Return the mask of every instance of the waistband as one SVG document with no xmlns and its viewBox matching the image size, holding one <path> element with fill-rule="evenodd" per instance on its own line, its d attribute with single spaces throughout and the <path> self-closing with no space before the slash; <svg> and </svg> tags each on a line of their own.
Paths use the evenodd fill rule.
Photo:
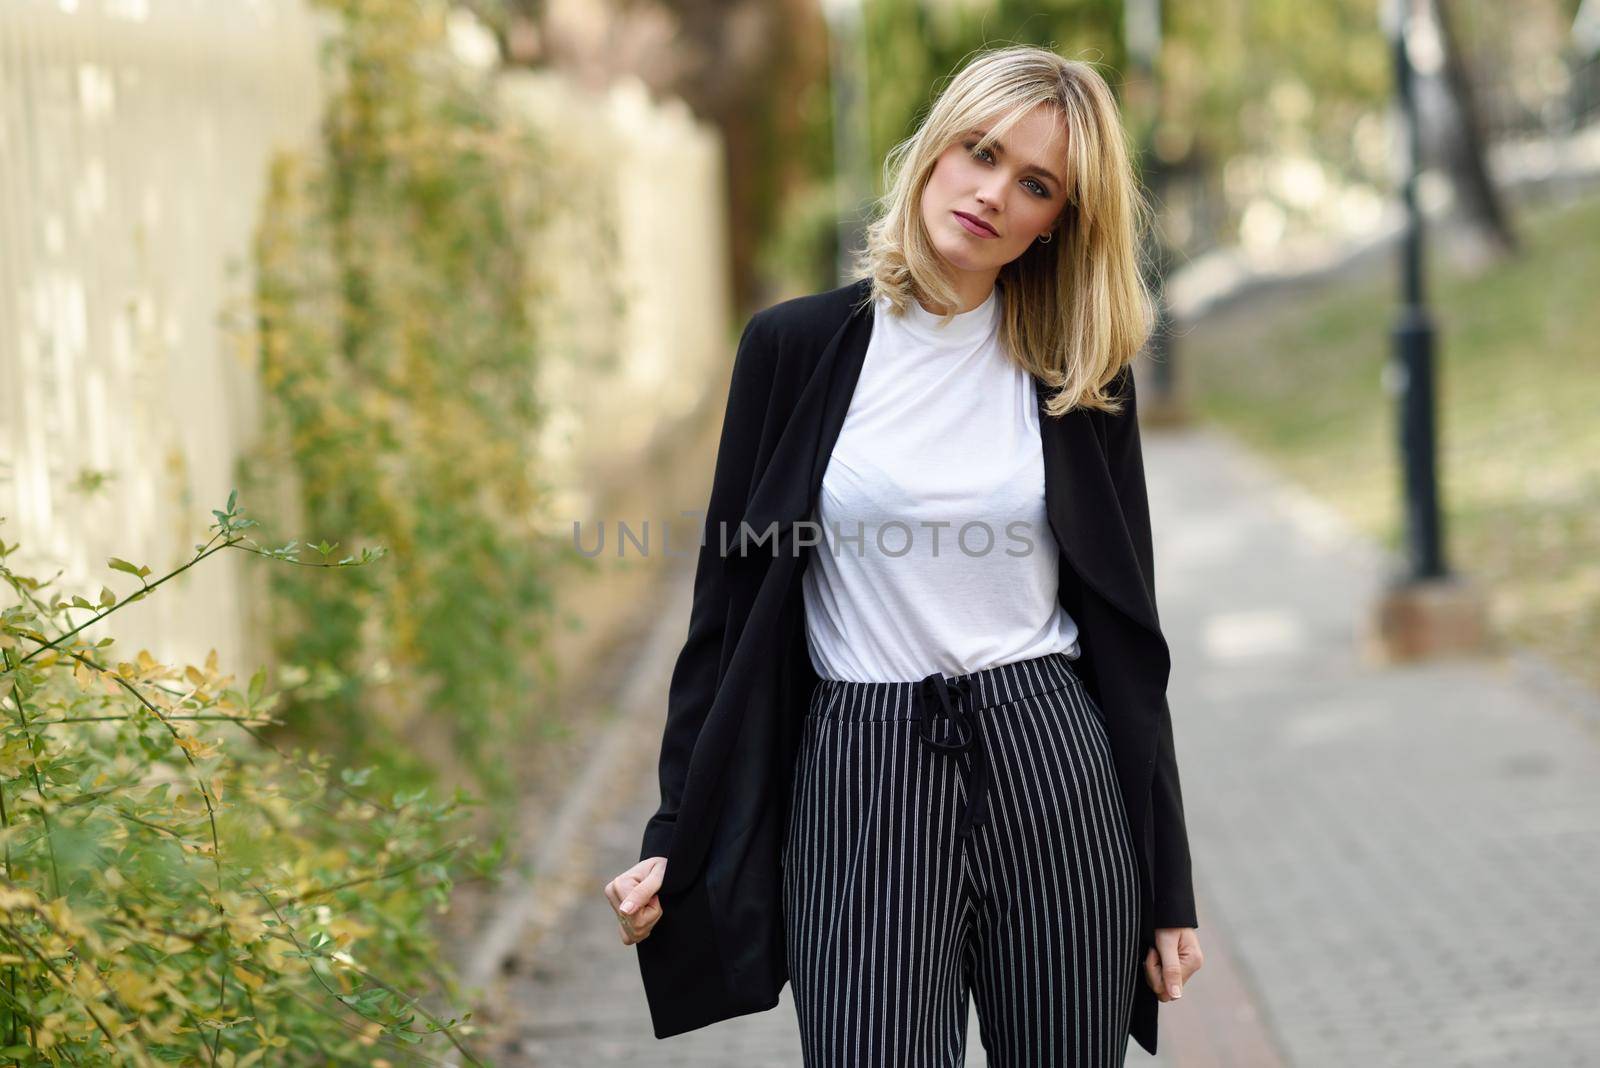
<svg viewBox="0 0 1600 1068">
<path fill-rule="evenodd" d="M 968 694 L 964 705 L 971 711 L 993 708 L 1080 684 L 1070 659 L 1064 652 L 1056 652 L 1029 659 L 1003 664 L 961 675 L 945 677 L 952 683 L 965 682 Z M 814 689 L 808 715 L 849 721 L 906 720 L 914 718 L 917 691 L 924 681 L 866 682 L 821 678 Z"/>
</svg>

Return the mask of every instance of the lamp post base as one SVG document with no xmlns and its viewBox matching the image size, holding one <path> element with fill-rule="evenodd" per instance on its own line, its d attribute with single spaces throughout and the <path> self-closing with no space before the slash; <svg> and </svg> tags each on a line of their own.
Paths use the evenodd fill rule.
<svg viewBox="0 0 1600 1068">
<path fill-rule="evenodd" d="M 1395 663 L 1484 653 L 1492 649 L 1493 639 L 1489 625 L 1486 599 L 1477 585 L 1459 576 L 1438 579 L 1394 581 L 1382 592 L 1367 621 L 1362 638 L 1363 654 L 1373 663 Z"/>
</svg>

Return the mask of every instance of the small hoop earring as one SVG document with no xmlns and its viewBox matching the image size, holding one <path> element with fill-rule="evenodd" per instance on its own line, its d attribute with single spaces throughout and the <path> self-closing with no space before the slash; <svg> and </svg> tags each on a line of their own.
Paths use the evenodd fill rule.
<svg viewBox="0 0 1600 1068">
<path fill-rule="evenodd" d="M 1042 244 L 1049 244 L 1053 239 L 1055 233 L 1052 232 L 1037 238 L 1038 242 Z"/>
</svg>

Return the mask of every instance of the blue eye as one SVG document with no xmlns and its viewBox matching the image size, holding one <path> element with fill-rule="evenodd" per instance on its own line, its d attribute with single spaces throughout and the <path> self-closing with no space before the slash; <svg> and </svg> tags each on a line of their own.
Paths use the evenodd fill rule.
<svg viewBox="0 0 1600 1068">
<path fill-rule="evenodd" d="M 964 146 L 968 152 L 976 158 L 982 160 L 986 157 L 993 159 L 989 149 L 985 148 L 974 151 L 977 141 L 966 141 Z M 1034 195 L 1047 200 L 1050 196 L 1048 188 L 1044 187 L 1042 183 L 1035 179 L 1028 180 L 1032 184 Z"/>
</svg>

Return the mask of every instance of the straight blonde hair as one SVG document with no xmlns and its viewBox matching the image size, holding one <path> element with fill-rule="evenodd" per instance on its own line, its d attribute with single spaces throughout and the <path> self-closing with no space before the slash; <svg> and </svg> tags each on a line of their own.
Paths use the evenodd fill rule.
<svg viewBox="0 0 1600 1068">
<path fill-rule="evenodd" d="M 887 298 L 899 315 L 919 296 L 932 306 L 956 309 L 959 300 L 922 220 L 921 198 L 938 158 L 951 145 L 982 125 L 988 131 L 973 151 L 989 146 L 1036 106 L 1049 103 L 1062 116 L 1067 137 L 1066 203 L 1048 244 L 1036 241 L 998 274 L 1002 341 L 1011 358 L 1051 389 L 1046 411 L 1056 417 L 1080 405 L 1118 414 L 1123 407 L 1106 389 L 1143 347 L 1155 324 L 1155 306 L 1141 271 L 1141 233 L 1152 215 L 1133 173 L 1127 138 L 1112 91 L 1093 67 L 1037 46 L 1021 45 L 981 51 L 952 78 L 914 134 L 891 150 L 884 166 L 886 193 L 878 202 L 854 271 L 856 279 L 871 278 L 872 299 Z"/>
</svg>

